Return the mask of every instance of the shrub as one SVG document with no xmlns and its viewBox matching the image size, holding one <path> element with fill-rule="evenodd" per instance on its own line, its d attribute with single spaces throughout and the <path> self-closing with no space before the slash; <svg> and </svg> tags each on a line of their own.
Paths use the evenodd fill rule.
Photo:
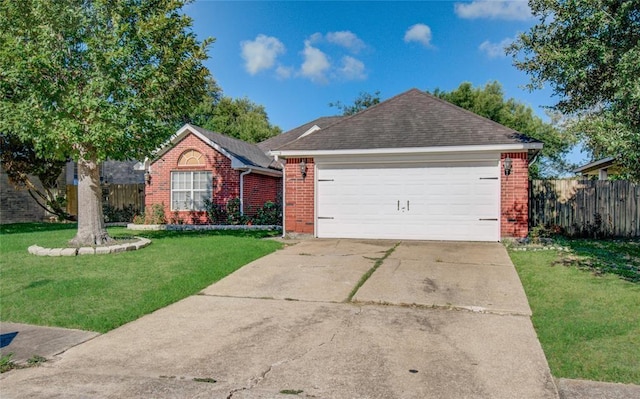
<svg viewBox="0 0 640 399">
<path fill-rule="evenodd" d="M 239 225 L 247 223 L 247 218 L 241 213 L 240 208 L 240 198 L 233 198 L 228 201 L 226 208 L 227 220 L 227 224 L 234 225 Z"/>
<path fill-rule="evenodd" d="M 253 223 L 257 225 L 281 225 L 282 220 L 281 217 L 282 216 L 280 206 L 272 201 L 267 201 L 257 212 L 253 219 Z"/>
<path fill-rule="evenodd" d="M 103 213 L 105 222 L 131 222 L 136 215 L 137 211 L 133 205 L 128 205 L 123 208 L 117 208 L 110 205 L 111 204 L 103 203 Z"/>
<path fill-rule="evenodd" d="M 226 224 L 227 220 L 227 215 L 226 211 L 223 206 L 216 204 L 212 200 L 208 199 L 204 199 L 204 206 L 207 217 L 210 223 L 217 224 Z"/>
</svg>

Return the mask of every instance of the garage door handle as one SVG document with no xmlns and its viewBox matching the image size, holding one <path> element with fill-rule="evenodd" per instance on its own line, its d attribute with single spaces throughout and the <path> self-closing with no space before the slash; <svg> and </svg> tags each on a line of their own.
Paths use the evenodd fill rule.
<svg viewBox="0 0 640 399">
<path fill-rule="evenodd" d="M 397 204 L 397 209 L 399 212 L 400 208 L 400 202 L 398 199 Z"/>
<path fill-rule="evenodd" d="M 481 218 L 478 220 L 483 221 L 498 221 L 498 219 L 496 218 Z"/>
<path fill-rule="evenodd" d="M 410 209 L 410 201 L 407 201 L 407 211 L 411 210 Z"/>
<path fill-rule="evenodd" d="M 334 219 L 334 217 L 320 217 L 319 215 L 318 219 Z"/>
</svg>

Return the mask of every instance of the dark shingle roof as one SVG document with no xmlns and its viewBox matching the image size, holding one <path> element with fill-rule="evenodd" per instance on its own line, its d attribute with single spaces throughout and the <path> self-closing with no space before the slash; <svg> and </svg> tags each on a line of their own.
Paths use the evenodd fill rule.
<svg viewBox="0 0 640 399">
<path fill-rule="evenodd" d="M 484 145 L 517 144 L 532 143 L 536 141 L 524 136 L 518 132 L 414 88 L 408 91 L 351 116 L 343 119 L 315 133 L 285 144 L 277 149 L 283 151 L 297 151 L 402 148 Z"/>
<path fill-rule="evenodd" d="M 248 143 L 241 140 L 210 131 L 194 125 L 189 125 L 190 128 L 201 134 L 208 139 L 217 144 L 232 155 L 248 166 L 255 166 L 265 168 L 278 168 L 273 162 L 273 158 L 267 155 L 255 144 Z"/>
<path fill-rule="evenodd" d="M 317 126 L 323 129 L 335 123 L 340 120 L 346 118 L 343 116 L 328 116 L 326 117 L 322 117 L 295 128 L 279 135 L 268 139 L 258 144 L 261 149 L 266 152 L 280 147 L 297 139 L 314 126 Z"/>
</svg>

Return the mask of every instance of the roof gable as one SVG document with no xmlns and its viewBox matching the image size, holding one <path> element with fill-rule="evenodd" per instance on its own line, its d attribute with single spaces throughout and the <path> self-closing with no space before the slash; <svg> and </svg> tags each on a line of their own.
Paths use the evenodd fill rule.
<svg viewBox="0 0 640 399">
<path fill-rule="evenodd" d="M 343 118 L 327 127 L 309 135 L 289 142 L 276 149 L 280 151 L 319 151 L 445 147 L 539 143 L 514 130 L 416 89 L 412 89 L 351 116 Z"/>
<path fill-rule="evenodd" d="M 318 131 L 319 130 L 313 130 L 315 125 L 316 126 L 323 129 L 345 118 L 344 116 L 325 116 L 327 117 L 322 117 L 307 123 L 274 137 L 268 139 L 258 144 L 261 149 L 266 152 L 283 146 L 302 137 Z"/>
<path fill-rule="evenodd" d="M 245 142 L 241 140 L 210 131 L 194 125 L 185 124 L 158 153 L 156 159 L 161 156 L 182 140 L 189 134 L 193 134 L 211 147 L 225 156 L 232 161 L 232 166 L 237 168 L 248 167 L 255 167 L 269 169 L 278 169 L 277 164 L 273 162 L 273 158 L 265 154 L 257 145 Z"/>
</svg>

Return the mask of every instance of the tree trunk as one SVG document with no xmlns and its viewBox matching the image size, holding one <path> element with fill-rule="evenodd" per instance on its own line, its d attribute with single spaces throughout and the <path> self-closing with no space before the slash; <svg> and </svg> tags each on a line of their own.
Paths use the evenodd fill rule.
<svg viewBox="0 0 640 399">
<path fill-rule="evenodd" d="M 100 178 L 98 162 L 94 160 L 87 160 L 80 158 L 78 162 L 78 227 L 76 236 L 68 244 L 78 247 L 85 246 L 104 245 L 112 242 L 113 240 L 107 233 L 104 223 L 102 204 L 102 194 L 100 184 Z"/>
</svg>

